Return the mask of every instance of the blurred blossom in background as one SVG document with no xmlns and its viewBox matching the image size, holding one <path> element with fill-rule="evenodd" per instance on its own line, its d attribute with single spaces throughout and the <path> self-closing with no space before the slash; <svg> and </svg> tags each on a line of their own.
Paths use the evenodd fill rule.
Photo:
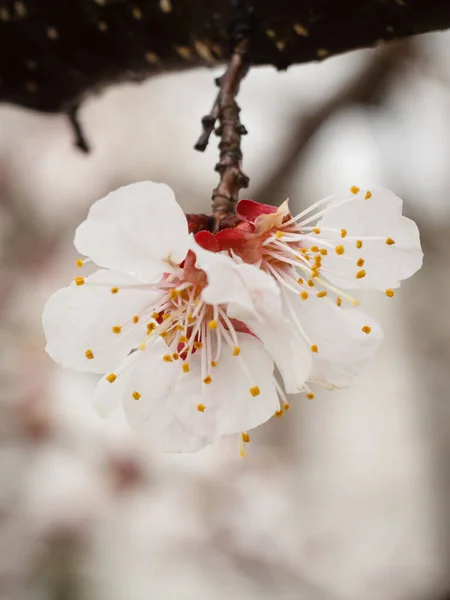
<svg viewBox="0 0 450 600">
<path fill-rule="evenodd" d="M 168 183 L 187 212 L 206 212 L 218 176 L 212 171 L 218 155 L 214 137 L 205 155 L 192 150 L 215 92 L 213 77 L 220 73 L 204 69 L 154 78 L 141 85 L 120 85 L 87 100 L 79 115 L 93 152 L 84 156 L 73 145 L 72 132 L 64 116 L 48 116 L 5 105 L 0 108 L 0 435 L 0 597 L 9 600 L 177 600 L 246 599 L 365 600 L 442 599 L 450 597 L 449 516 L 450 460 L 450 318 L 447 313 L 450 297 L 450 99 L 449 34 L 431 34 L 400 44 L 354 53 L 278 73 L 272 68 L 252 68 L 239 94 L 243 122 L 251 134 L 244 138 L 245 171 L 251 176 L 251 187 L 243 196 L 278 205 L 289 195 L 294 213 L 325 195 L 358 186 L 383 185 L 405 199 L 405 214 L 418 222 L 425 256 L 424 268 L 391 299 L 365 294 L 363 302 L 385 329 L 385 341 L 375 360 L 349 390 L 318 393 L 314 401 L 293 398 L 290 413 L 255 431 L 245 459 L 240 459 L 236 439 L 193 455 L 154 455 L 116 420 L 102 421 L 89 404 L 96 377 L 60 369 L 46 354 L 40 315 L 49 294 L 68 284 L 75 273 L 74 229 L 84 218 L 91 203 L 121 185 L 144 179 Z"/>
</svg>

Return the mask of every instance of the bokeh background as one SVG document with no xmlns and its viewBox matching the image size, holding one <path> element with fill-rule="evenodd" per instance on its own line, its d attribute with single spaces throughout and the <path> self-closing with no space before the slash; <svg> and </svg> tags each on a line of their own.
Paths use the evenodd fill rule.
<svg viewBox="0 0 450 600">
<path fill-rule="evenodd" d="M 377 316 L 385 330 L 385 342 L 372 364 L 349 390 L 319 393 L 314 401 L 293 397 L 291 412 L 255 431 L 245 459 L 240 459 L 235 438 L 195 455 L 154 455 L 118 422 L 99 420 L 89 403 L 96 377 L 62 370 L 46 355 L 40 316 L 47 297 L 75 275 L 74 228 L 83 220 L 91 203 L 120 185 L 143 179 L 168 182 L 186 212 L 207 212 L 211 190 L 215 185 L 216 137 L 204 155 L 191 149 L 200 132 L 200 119 L 209 109 L 215 93 L 213 78 L 222 71 L 204 69 L 157 77 L 144 83 L 113 87 L 85 101 L 79 115 L 93 153 L 84 156 L 73 145 L 73 135 L 65 116 L 47 116 L 5 105 L 0 109 L 0 597 L 9 600 L 228 600 L 234 596 L 246 600 L 439 600 L 450 597 L 450 401 L 450 201 L 450 34 L 440 33 L 292 68 L 281 74 L 270 68 L 254 68 L 246 78 L 239 96 L 243 121 L 251 134 L 244 139 L 245 170 L 252 178 L 246 197 L 277 204 L 289 196 L 295 209 L 353 185 L 386 185 L 405 199 L 405 213 L 419 223 L 425 256 L 423 269 L 391 299 L 365 293 L 364 308 Z"/>
</svg>

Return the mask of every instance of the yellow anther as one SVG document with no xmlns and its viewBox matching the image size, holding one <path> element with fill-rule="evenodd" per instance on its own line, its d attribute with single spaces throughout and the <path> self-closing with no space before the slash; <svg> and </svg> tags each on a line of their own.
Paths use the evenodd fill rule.
<svg viewBox="0 0 450 600">
<path fill-rule="evenodd" d="M 177 330 L 180 331 L 184 331 L 184 327 L 178 324 L 176 327 Z"/>
<path fill-rule="evenodd" d="M 111 293 L 113 294 L 117 294 L 119 290 L 119 288 L 118 287 L 115 287 L 111 288 Z"/>
<path fill-rule="evenodd" d="M 356 277 L 357 279 L 361 279 L 365 277 L 366 275 L 366 271 L 363 269 L 356 273 Z"/>
<path fill-rule="evenodd" d="M 307 282 L 308 286 L 313 287 L 314 287 L 314 281 L 310 279 Z"/>
<path fill-rule="evenodd" d="M 322 259 L 322 256 L 320 255 L 316 255 L 314 258 L 315 266 L 318 268 L 320 268 Z"/>
<path fill-rule="evenodd" d="M 165 362 L 172 362 L 173 360 L 171 355 L 167 354 L 163 356 L 162 359 Z"/>
<path fill-rule="evenodd" d="M 203 404 L 198 404 L 197 407 L 197 411 L 202 412 L 204 412 L 206 408 Z"/>
<path fill-rule="evenodd" d="M 316 266 L 314 266 L 311 271 L 311 277 L 315 278 L 319 277 L 319 268 Z"/>
<path fill-rule="evenodd" d="M 194 348 L 199 349 L 203 348 L 203 343 L 198 341 L 194 341 Z M 180 340 L 181 342 L 181 339 Z"/>
<path fill-rule="evenodd" d="M 85 281 L 84 277 L 80 276 L 76 276 L 75 278 L 74 276 L 74 281 L 77 286 L 80 286 L 84 285 Z"/>
<path fill-rule="evenodd" d="M 187 317 L 187 319 L 189 323 L 193 323 L 195 320 L 195 319 L 190 313 Z"/>
<path fill-rule="evenodd" d="M 364 265 L 365 261 L 363 258 L 359 258 L 356 263 L 356 264 L 358 267 L 362 267 Z"/>
<path fill-rule="evenodd" d="M 283 409 L 286 411 L 287 411 L 291 408 L 291 404 L 289 403 L 284 403 Z"/>
<path fill-rule="evenodd" d="M 301 293 L 299 294 L 302 299 L 305 300 L 307 299 L 309 295 L 308 296 L 308 292 L 304 291 L 301 291 L 303 292 L 299 292 Z"/>
<path fill-rule="evenodd" d="M 187 344 L 189 340 L 188 339 L 186 336 L 180 336 L 179 341 L 179 342 L 183 344 Z"/>
<path fill-rule="evenodd" d="M 85 354 L 86 358 L 90 359 L 90 360 L 94 358 L 94 355 L 91 349 L 87 349 L 85 352 Z"/>
<path fill-rule="evenodd" d="M 393 297 L 394 295 L 394 291 L 391 289 L 387 289 L 385 292 L 386 296 L 389 297 Z"/>
<path fill-rule="evenodd" d="M 168 333 L 167 331 L 163 331 L 158 335 L 161 335 L 159 336 L 163 338 L 167 337 Z"/>
<path fill-rule="evenodd" d="M 325 290 L 322 291 L 317 293 L 317 297 L 320 298 L 322 298 L 326 296 L 327 295 L 327 291 Z"/>
<path fill-rule="evenodd" d="M 320 254 L 324 256 L 328 255 L 328 250 L 326 248 L 322 248 L 321 250 L 320 248 Z"/>
<path fill-rule="evenodd" d="M 319 252 L 319 247 L 316 245 L 312 246 L 310 248 L 311 253 L 312 252 Z"/>
<path fill-rule="evenodd" d="M 138 346 L 138 347 L 140 351 L 144 351 L 146 348 L 146 343 L 144 342 L 142 343 Z"/>
<path fill-rule="evenodd" d="M 162 319 L 164 320 L 166 320 L 170 317 L 170 313 L 165 313 L 162 315 Z"/>
<path fill-rule="evenodd" d="M 347 236 L 347 230 L 345 229 L 341 229 L 341 237 L 344 238 Z"/>
<path fill-rule="evenodd" d="M 116 374 L 114 373 L 110 373 L 106 376 L 106 380 L 111 383 L 113 383 L 117 378 Z"/>
<path fill-rule="evenodd" d="M 313 353 L 317 353 L 318 351 L 318 346 L 316 344 L 312 344 L 314 345 L 311 345 L 311 350 Z"/>
<path fill-rule="evenodd" d="M 304 281 L 300 276 L 297 281 L 298 284 L 302 285 L 304 282 Z"/>
<path fill-rule="evenodd" d="M 360 240 L 357 240 L 356 243 L 356 248 L 360 249 L 361 247 L 362 249 L 363 244 L 364 243 Z"/>
<path fill-rule="evenodd" d="M 210 364 L 212 365 L 210 366 L 214 368 L 217 367 L 218 362 L 213 360 L 212 360 Z"/>
<path fill-rule="evenodd" d="M 312 232 L 316 234 L 320 234 L 321 232 L 322 231 L 318 228 L 316 227 L 312 229 Z"/>
<path fill-rule="evenodd" d="M 280 418 L 284 415 L 285 411 L 282 409 L 279 410 L 274 413 L 274 417 L 279 418 Z"/>
<path fill-rule="evenodd" d="M 336 302 L 337 306 L 340 307 L 342 303 L 342 299 L 338 296 L 337 295 Z"/>
<path fill-rule="evenodd" d="M 204 384 L 209 385 L 212 381 L 211 375 L 210 377 L 209 375 L 207 376 L 203 379 L 203 383 L 206 383 Z"/>
<path fill-rule="evenodd" d="M 247 433 L 242 431 L 241 438 L 244 443 L 249 443 L 250 441 L 250 435 Z"/>
<path fill-rule="evenodd" d="M 139 321 L 139 317 L 140 316 L 136 315 L 134 316 L 133 317 L 133 323 L 137 324 Z"/>
<path fill-rule="evenodd" d="M 211 330 L 217 328 L 217 322 L 216 320 L 212 320 L 210 321 L 209 321 L 208 325 Z"/>
<path fill-rule="evenodd" d="M 307 398 L 309 399 L 313 399 L 315 398 L 315 394 L 311 392 L 308 392 L 306 395 Z"/>
<path fill-rule="evenodd" d="M 260 393 L 260 388 L 258 386 L 254 386 L 249 389 L 251 395 L 254 397 L 258 396 Z"/>
<path fill-rule="evenodd" d="M 369 191 L 367 191 L 365 195 L 365 199 L 367 200 L 371 198 L 372 197 L 372 193 Z"/>
<path fill-rule="evenodd" d="M 357 194 L 360 190 L 360 188 L 358 186 L 354 185 L 350 187 L 350 192 L 353 194 Z"/>
<path fill-rule="evenodd" d="M 80 259 L 77 259 L 76 262 L 76 266 L 80 268 L 84 265 L 84 261 Z"/>
<path fill-rule="evenodd" d="M 121 327 L 119 326 L 113 326 L 112 328 L 112 332 L 116 334 L 120 334 L 121 332 Z"/>
<path fill-rule="evenodd" d="M 182 367 L 183 372 L 188 373 L 190 370 L 189 364 L 188 363 L 184 363 L 183 362 Z"/>
<path fill-rule="evenodd" d="M 141 394 L 139 392 L 135 391 L 132 393 L 132 397 L 136 400 L 139 400 L 141 396 Z"/>
<path fill-rule="evenodd" d="M 179 354 L 176 352 L 175 351 L 172 355 L 173 360 L 178 360 L 179 358 Z"/>
<path fill-rule="evenodd" d="M 311 260 L 311 255 L 307 253 L 305 253 L 304 258 L 307 260 Z"/>
<path fill-rule="evenodd" d="M 344 254 L 345 250 L 344 246 L 342 245 L 337 245 L 335 249 L 336 254 L 340 255 Z"/>
<path fill-rule="evenodd" d="M 171 289 L 169 295 L 170 299 L 172 300 L 176 298 L 180 295 L 181 292 L 179 290 L 175 289 Z"/>
<path fill-rule="evenodd" d="M 156 312 L 153 312 L 151 316 L 152 316 L 152 318 L 156 320 L 157 319 L 160 317 L 160 313 Z"/>
<path fill-rule="evenodd" d="M 233 349 L 233 356 L 238 356 L 240 353 L 240 347 L 236 346 Z"/>
<path fill-rule="evenodd" d="M 304 254 L 306 254 L 308 251 L 308 249 L 306 248 L 300 248 L 299 251 Z"/>
<path fill-rule="evenodd" d="M 371 331 L 371 327 L 366 325 L 361 328 L 361 329 L 365 334 L 369 334 Z"/>
<path fill-rule="evenodd" d="M 282 231 L 278 231 L 275 233 L 275 237 L 278 239 L 282 238 L 284 234 Z"/>
<path fill-rule="evenodd" d="M 147 324 L 147 334 L 149 334 L 156 328 L 156 324 L 152 322 Z"/>
<path fill-rule="evenodd" d="M 391 239 L 393 238 L 388 237 L 385 241 L 385 242 L 387 245 L 391 245 L 395 244 L 395 240 Z"/>
</svg>

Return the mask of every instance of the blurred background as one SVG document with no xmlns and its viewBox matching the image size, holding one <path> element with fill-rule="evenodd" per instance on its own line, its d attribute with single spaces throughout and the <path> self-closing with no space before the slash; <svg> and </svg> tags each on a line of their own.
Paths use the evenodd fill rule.
<svg viewBox="0 0 450 600">
<path fill-rule="evenodd" d="M 450 401 L 450 318 L 447 313 L 450 300 L 450 62 L 450 34 L 440 33 L 277 72 L 271 68 L 254 68 L 248 75 L 239 94 L 242 121 L 251 133 L 244 140 L 244 167 L 252 182 L 244 196 L 279 205 L 288 195 L 295 210 L 350 186 L 384 185 L 405 199 L 405 213 L 419 223 L 425 256 L 423 269 L 391 299 L 366 293 L 363 306 L 382 322 L 386 339 L 374 362 L 349 390 L 318 393 L 314 401 L 292 397 L 292 411 L 255 431 L 245 459 L 240 459 L 236 439 L 193 455 L 155 455 L 116 422 L 100 421 L 89 404 L 96 377 L 62 370 L 45 353 L 41 317 L 44 301 L 58 288 L 67 285 L 75 273 L 74 229 L 84 218 L 91 203 L 121 185 L 143 179 L 168 182 L 186 212 L 207 212 L 217 177 L 213 170 L 218 155 L 214 136 L 205 155 L 193 151 L 202 116 L 208 112 L 215 94 L 213 78 L 223 71 L 203 69 L 153 78 L 145 83 L 115 86 L 83 103 L 79 116 L 93 152 L 87 156 L 76 150 L 67 117 L 39 114 L 3 104 L 0 108 L 0 597 L 10 600 L 202 600 L 240 598 L 244 600 L 443 600 L 450 597 Z"/>
</svg>

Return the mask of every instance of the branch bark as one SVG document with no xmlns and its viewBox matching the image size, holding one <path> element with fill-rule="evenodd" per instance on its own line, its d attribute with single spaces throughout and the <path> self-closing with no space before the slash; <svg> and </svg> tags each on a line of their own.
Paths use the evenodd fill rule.
<svg viewBox="0 0 450 600">
<path fill-rule="evenodd" d="M 0 101 L 8 101 L 42 111 L 67 111 L 67 107 L 79 103 L 87 93 L 101 89 L 106 84 L 121 80 L 139 80 L 163 72 L 204 65 L 210 66 L 229 60 L 237 38 L 244 33 L 251 39 L 251 63 L 271 65 L 283 69 L 292 64 L 324 59 L 328 56 L 411 35 L 450 27 L 450 11 L 446 0 L 276 0 L 142 0 L 0 0 Z"/>
</svg>

